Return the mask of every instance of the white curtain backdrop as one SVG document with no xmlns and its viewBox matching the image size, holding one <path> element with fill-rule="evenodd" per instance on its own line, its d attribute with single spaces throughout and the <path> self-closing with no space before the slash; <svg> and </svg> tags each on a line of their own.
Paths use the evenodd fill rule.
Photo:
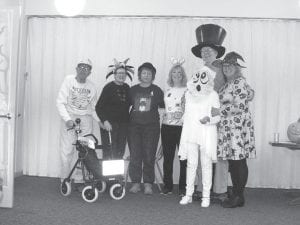
<svg viewBox="0 0 300 225">
<path fill-rule="evenodd" d="M 186 61 L 184 66 L 189 76 L 203 65 L 200 59 L 195 57 L 190 50 L 196 43 L 195 29 L 200 25 L 206 23 L 215 23 L 224 27 L 227 31 L 227 35 L 223 44 L 227 52 L 233 50 L 239 52 L 245 59 L 247 68 L 243 70 L 245 76 L 255 92 L 255 98 L 251 106 L 255 124 L 257 159 L 248 161 L 249 169 L 249 179 L 247 187 L 300 188 L 300 151 L 294 151 L 284 148 L 272 147 L 269 143 L 273 138 L 273 132 L 280 132 L 280 140 L 287 140 L 286 131 L 289 124 L 297 120 L 300 116 L 300 93 L 299 89 L 300 81 L 300 21 L 275 20 L 184 18 L 149 18 L 117 17 L 52 18 L 43 18 L 33 17 L 29 19 L 27 68 L 29 74 L 26 85 L 24 128 L 24 137 L 23 144 L 24 148 L 23 173 L 29 175 L 57 177 L 60 169 L 59 144 L 59 125 L 60 119 L 56 109 L 55 101 L 61 84 L 65 76 L 75 72 L 76 63 L 82 58 L 89 57 L 93 63 L 93 72 L 90 77 L 98 86 L 100 93 L 106 82 L 105 77 L 108 65 L 112 64 L 114 58 L 121 60 L 130 58 L 129 64 L 138 67 L 142 62 L 151 61 L 157 69 L 156 84 L 165 90 L 168 71 L 171 66 L 170 57 L 184 57 Z M 174 162 L 176 167 L 175 182 L 178 178 L 178 163 Z M 137 83 L 137 74 L 134 79 L 130 85 Z M 95 133 L 99 133 L 98 128 Z"/>
</svg>

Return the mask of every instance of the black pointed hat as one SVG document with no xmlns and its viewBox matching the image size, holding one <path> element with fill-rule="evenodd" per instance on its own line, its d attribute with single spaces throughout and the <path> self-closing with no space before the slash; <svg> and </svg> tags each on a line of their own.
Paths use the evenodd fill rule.
<svg viewBox="0 0 300 225">
<path fill-rule="evenodd" d="M 197 57 L 202 58 L 201 55 L 201 49 L 206 46 L 211 47 L 217 51 L 218 53 L 217 58 L 219 58 L 223 56 L 225 52 L 225 47 L 222 46 L 222 44 L 226 35 L 226 30 L 220 26 L 215 24 L 204 24 L 199 26 L 196 30 L 196 36 L 198 45 L 194 46 L 191 50 L 193 54 Z"/>
<path fill-rule="evenodd" d="M 218 67 L 222 67 L 224 63 L 225 64 L 231 64 L 242 68 L 246 68 L 246 67 L 241 65 L 238 63 L 238 59 L 242 61 L 243 62 L 245 62 L 242 56 L 235 52 L 230 52 L 226 54 L 223 60 L 217 59 L 219 60 L 215 60 L 212 64 L 213 66 Z"/>
</svg>

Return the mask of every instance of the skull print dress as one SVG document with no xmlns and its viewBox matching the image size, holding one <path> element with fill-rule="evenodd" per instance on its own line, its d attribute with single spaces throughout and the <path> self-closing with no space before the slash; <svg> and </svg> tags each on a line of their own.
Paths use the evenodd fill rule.
<svg viewBox="0 0 300 225">
<path fill-rule="evenodd" d="M 256 152 L 255 147 L 254 128 L 252 118 L 249 108 L 249 103 L 247 98 L 249 85 L 246 82 L 245 77 L 240 77 L 227 83 L 221 88 L 219 92 L 219 96 L 221 104 L 221 118 L 218 130 L 218 148 L 217 153 L 218 157 L 224 159 L 235 160 L 239 160 L 247 158 L 256 158 Z"/>
</svg>

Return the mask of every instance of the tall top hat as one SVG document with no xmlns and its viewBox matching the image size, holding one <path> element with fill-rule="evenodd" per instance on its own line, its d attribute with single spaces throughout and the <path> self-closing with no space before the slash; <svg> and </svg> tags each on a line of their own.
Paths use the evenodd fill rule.
<svg viewBox="0 0 300 225">
<path fill-rule="evenodd" d="M 202 58 L 201 55 L 201 49 L 206 46 L 211 47 L 217 51 L 218 53 L 217 58 L 219 58 L 223 56 L 225 52 L 225 47 L 222 46 L 222 44 L 226 35 L 226 30 L 220 26 L 215 24 L 203 24 L 205 25 L 200 25 L 196 30 L 196 36 L 198 45 L 194 46 L 191 50 L 193 54 L 197 57 Z"/>
</svg>

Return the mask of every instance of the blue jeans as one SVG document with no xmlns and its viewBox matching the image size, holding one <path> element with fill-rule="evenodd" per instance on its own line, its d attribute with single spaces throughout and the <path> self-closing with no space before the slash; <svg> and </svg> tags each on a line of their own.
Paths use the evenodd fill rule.
<svg viewBox="0 0 300 225">
<path fill-rule="evenodd" d="M 128 144 L 129 146 L 130 156 L 129 173 L 132 183 L 140 183 L 142 178 L 144 183 L 153 183 L 155 178 L 155 174 L 154 169 L 155 159 L 160 133 L 160 127 L 159 123 L 148 124 L 144 125 L 131 123 L 129 126 Z"/>
</svg>

